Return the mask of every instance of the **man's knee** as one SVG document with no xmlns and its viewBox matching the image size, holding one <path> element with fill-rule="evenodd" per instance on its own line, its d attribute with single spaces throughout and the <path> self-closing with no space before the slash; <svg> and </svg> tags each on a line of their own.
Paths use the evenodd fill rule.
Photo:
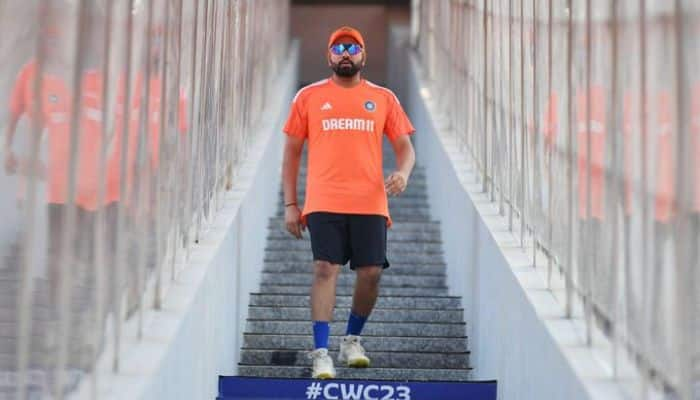
<svg viewBox="0 0 700 400">
<path fill-rule="evenodd" d="M 328 261 L 316 260 L 314 263 L 314 279 L 318 281 L 324 281 L 335 280 L 339 272 L 339 266 Z"/>
<path fill-rule="evenodd" d="M 356 269 L 357 273 L 358 280 L 362 280 L 364 282 L 371 284 L 378 284 L 380 280 L 382 273 L 382 266 L 367 266 L 365 267 L 360 267 Z"/>
</svg>

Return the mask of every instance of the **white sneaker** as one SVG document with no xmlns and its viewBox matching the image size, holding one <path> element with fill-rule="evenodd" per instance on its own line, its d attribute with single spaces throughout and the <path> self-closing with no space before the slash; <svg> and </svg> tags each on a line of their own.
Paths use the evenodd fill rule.
<svg viewBox="0 0 700 400">
<path fill-rule="evenodd" d="M 335 378 L 336 372 L 334 367 L 332 358 L 328 354 L 328 350 L 325 348 L 321 348 L 310 352 L 308 356 L 313 360 L 312 379 L 330 379 Z"/>
<path fill-rule="evenodd" d="M 360 337 L 353 335 L 347 335 L 342 340 L 340 344 L 340 350 L 338 358 L 339 362 L 345 362 L 348 367 L 361 368 L 369 367 L 370 363 L 370 359 L 365 354 L 365 350 L 360 343 Z"/>
</svg>

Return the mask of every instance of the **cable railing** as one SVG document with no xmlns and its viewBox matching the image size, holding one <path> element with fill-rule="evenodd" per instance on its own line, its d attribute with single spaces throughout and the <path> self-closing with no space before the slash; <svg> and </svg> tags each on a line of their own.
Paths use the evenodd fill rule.
<svg viewBox="0 0 700 400">
<path fill-rule="evenodd" d="M 483 191 L 497 203 L 510 228 L 533 253 L 533 265 L 542 265 L 552 291 L 556 277 L 561 277 L 565 316 L 585 320 L 587 344 L 593 345 L 598 331 L 604 332 L 611 347 L 609 360 L 615 377 L 620 377 L 624 359 L 632 362 L 641 375 L 634 398 L 647 398 L 652 391 L 683 399 L 700 398 L 693 388 L 700 379 L 700 270 L 698 249 L 700 234 L 700 74 L 700 3 L 692 0 L 424 0 L 420 2 L 418 47 L 423 67 L 436 92 L 444 94 L 437 99 L 439 107 L 447 113 L 462 152 L 474 162 Z"/>
<path fill-rule="evenodd" d="M 276 46 L 289 41 L 289 3 L 281 0 L 5 0 L 0 2 L 0 50 L 4 61 L 0 92 L 5 100 L 0 115 L 3 125 L 0 211 L 5 222 L 0 233 L 0 398 L 65 398 L 88 378 L 92 393 L 98 393 L 97 361 L 108 346 L 113 370 L 119 371 L 127 319 L 137 319 L 137 336 L 142 337 L 144 309 L 160 309 L 165 290 L 187 263 L 190 250 L 223 205 L 223 194 L 235 184 L 239 169 L 262 115 L 273 80 L 284 65 L 287 55 Z"/>
</svg>

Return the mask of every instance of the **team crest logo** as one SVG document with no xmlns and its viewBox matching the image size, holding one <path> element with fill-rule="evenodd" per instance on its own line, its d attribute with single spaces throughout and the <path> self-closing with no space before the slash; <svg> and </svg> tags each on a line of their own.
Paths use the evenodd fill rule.
<svg viewBox="0 0 700 400">
<path fill-rule="evenodd" d="M 374 102 L 369 100 L 364 103 L 364 107 L 367 111 L 374 112 L 376 108 L 376 106 Z"/>
<path fill-rule="evenodd" d="M 48 97 L 49 102 L 52 103 L 57 103 L 58 101 L 58 96 L 54 95 L 55 94 L 50 94 Z"/>
</svg>

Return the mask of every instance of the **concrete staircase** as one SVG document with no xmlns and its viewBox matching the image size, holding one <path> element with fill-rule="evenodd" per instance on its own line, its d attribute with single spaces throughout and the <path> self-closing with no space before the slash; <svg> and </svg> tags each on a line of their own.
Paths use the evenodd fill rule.
<svg viewBox="0 0 700 400">
<path fill-rule="evenodd" d="M 55 312 L 55 305 L 49 295 L 49 281 L 45 278 L 34 278 L 34 288 L 31 297 L 30 316 L 28 320 L 30 328 L 28 340 L 27 368 L 24 372 L 27 377 L 27 398 L 43 398 L 54 384 L 58 342 L 50 346 L 48 336 L 52 335 L 58 341 L 58 324 Z M 22 237 L 19 232 L 16 241 L 0 249 L 0 377 L 0 399 L 15 398 L 17 381 L 11 378 L 18 372 L 18 329 L 20 318 L 17 311 L 22 292 L 21 256 L 22 250 L 18 243 Z M 68 354 L 64 367 L 67 372 L 64 389 L 64 393 L 68 393 L 77 386 L 82 375 L 88 370 L 94 349 L 90 345 L 92 332 L 85 328 L 92 315 L 89 311 L 94 287 L 87 286 L 76 278 L 73 282 L 70 303 L 71 331 L 67 340 Z"/>
<path fill-rule="evenodd" d="M 458 297 L 448 296 L 446 283 L 439 222 L 430 220 L 425 173 L 421 167 L 417 165 L 405 194 L 388 200 L 394 225 L 388 232 L 388 256 L 391 266 L 382 276 L 380 294 L 376 307 L 363 332 L 363 343 L 373 364 L 369 369 L 348 369 L 335 362 L 339 379 L 409 380 L 424 381 L 467 381 L 470 370 L 463 310 Z M 279 378 L 310 378 L 310 361 L 305 355 L 313 348 L 311 328 L 309 294 L 312 277 L 312 255 L 307 231 L 303 240 L 296 240 L 286 232 L 283 222 L 283 199 L 281 193 L 277 213 L 269 222 L 269 232 L 260 292 L 250 295 L 249 314 L 239 366 L 239 376 Z M 344 336 L 355 276 L 348 266 L 344 266 L 338 284 L 336 309 L 331 327 L 330 353 L 336 361 L 340 337 Z M 396 165 L 389 144 L 385 143 L 385 177 Z M 300 202 L 304 198 L 305 178 L 299 178 Z M 306 160 L 303 160 L 301 175 L 305 176 Z"/>
</svg>

